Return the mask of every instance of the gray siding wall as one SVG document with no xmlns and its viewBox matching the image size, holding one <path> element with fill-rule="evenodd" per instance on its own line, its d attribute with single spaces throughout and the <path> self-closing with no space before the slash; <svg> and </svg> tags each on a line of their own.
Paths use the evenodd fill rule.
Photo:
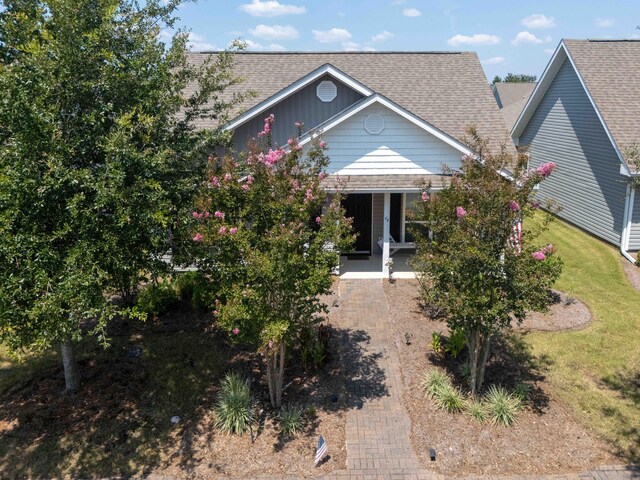
<svg viewBox="0 0 640 480">
<path fill-rule="evenodd" d="M 243 150 L 248 140 L 252 138 L 256 138 L 258 133 L 263 129 L 264 119 L 272 113 L 276 117 L 272 133 L 273 143 L 277 145 L 285 145 L 289 138 L 297 136 L 296 122 L 303 122 L 305 126 L 305 131 L 312 129 L 363 98 L 361 94 L 330 76 L 326 75 L 265 111 L 237 128 L 234 133 L 234 146 L 238 151 Z M 316 90 L 319 83 L 324 80 L 330 80 L 337 86 L 337 97 L 331 102 L 323 102 L 317 97 Z"/>
<path fill-rule="evenodd" d="M 607 241 L 619 245 L 623 222 L 626 188 L 623 176 L 619 173 L 620 161 L 568 58 L 561 67 L 520 138 L 520 145 L 530 145 L 531 166 L 535 168 L 542 163 L 552 161 L 557 164 L 557 170 L 541 184 L 537 197 L 544 200 L 553 199 L 563 207 L 560 217 Z"/>
<path fill-rule="evenodd" d="M 634 202 L 632 216 L 632 223 L 630 232 L 629 249 L 635 251 L 640 250 L 640 191 L 636 190 L 634 197 Z"/>
<path fill-rule="evenodd" d="M 384 226 L 383 222 L 384 212 L 384 193 L 374 193 L 372 196 L 372 250 L 372 254 L 381 254 L 382 252 L 377 242 L 378 239 L 383 236 L 383 230 Z"/>
</svg>

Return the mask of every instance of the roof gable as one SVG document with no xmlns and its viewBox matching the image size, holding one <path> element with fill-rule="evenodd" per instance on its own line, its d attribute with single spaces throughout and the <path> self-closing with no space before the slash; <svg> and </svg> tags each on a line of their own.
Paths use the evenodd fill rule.
<svg viewBox="0 0 640 480">
<path fill-rule="evenodd" d="M 553 55 L 537 86 L 512 129 L 512 136 L 515 140 L 521 135 L 565 59 L 569 60 L 604 128 L 620 160 L 625 167 L 627 175 L 631 173 L 624 155 L 625 148 L 640 140 L 640 83 L 633 76 L 640 62 L 640 41 L 602 41 L 580 40 L 562 40 Z"/>
<path fill-rule="evenodd" d="M 465 137 L 467 127 L 475 123 L 480 133 L 496 150 L 501 143 L 512 144 L 507 129 L 501 116 L 483 70 L 476 54 L 470 52 L 261 52 L 240 52 L 235 55 L 235 72 L 246 81 L 225 91 L 221 97 L 229 98 L 236 93 L 249 90 L 257 92 L 257 97 L 244 103 L 241 107 L 246 112 L 264 109 L 265 101 L 273 101 L 279 93 L 286 94 L 290 86 L 324 66 L 330 66 L 371 91 L 382 95 L 451 137 L 460 141 Z M 197 64 L 211 54 L 191 53 L 188 60 Z M 202 123 L 201 128 L 214 126 Z"/>
</svg>

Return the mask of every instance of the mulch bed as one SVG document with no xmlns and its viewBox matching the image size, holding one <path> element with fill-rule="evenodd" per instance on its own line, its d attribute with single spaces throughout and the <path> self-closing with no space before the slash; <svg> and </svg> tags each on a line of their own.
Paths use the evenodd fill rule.
<svg viewBox="0 0 640 480">
<path fill-rule="evenodd" d="M 264 476 L 293 476 L 299 478 L 326 474 L 346 467 L 344 383 L 337 339 L 330 339 L 330 358 L 318 372 L 304 372 L 295 356 L 289 359 L 285 377 L 284 404 L 294 403 L 303 407 L 315 406 L 316 416 L 309 415 L 304 432 L 288 437 L 281 433 L 269 402 L 262 364 L 251 352 L 229 344 L 225 335 L 213 329 L 210 316 L 182 307 L 148 324 L 117 320 L 108 327 L 114 343 L 106 353 L 99 347 L 84 348 L 78 358 L 84 384 L 76 395 L 63 394 L 64 383 L 61 366 L 51 365 L 0 393 L 0 478 L 50 477 L 125 477 L 155 474 L 186 478 L 206 478 Z M 237 370 L 252 376 L 259 420 L 254 426 L 254 443 L 248 433 L 243 436 L 224 435 L 214 428 L 214 406 L 219 383 L 224 371 Z M 328 439 L 330 458 L 317 468 L 313 463 L 318 434 Z M 331 308 L 330 320 L 340 313 L 337 308 Z M 170 420 L 175 414 L 181 418 L 174 424 Z M 334 304 L 332 295 L 326 301 Z"/>
<path fill-rule="evenodd" d="M 486 372 L 486 385 L 499 383 L 509 389 L 522 380 L 532 386 L 529 405 L 520 413 L 516 424 L 508 428 L 479 423 L 465 413 L 451 414 L 437 410 L 431 401 L 424 396 L 420 383 L 423 372 L 436 366 L 447 370 L 455 376 L 461 360 L 439 357 L 429 350 L 433 331 L 447 333 L 446 324 L 427 317 L 417 303 L 418 287 L 416 280 L 398 280 L 392 284 L 385 282 L 384 287 L 396 333 L 396 344 L 401 356 L 404 387 L 404 402 L 412 421 L 411 440 L 415 450 L 424 466 L 447 476 L 486 475 L 532 475 L 577 472 L 619 461 L 611 452 L 610 447 L 575 420 L 568 407 L 554 395 L 552 388 L 545 380 L 545 363 L 531 355 L 522 332 L 510 332 L 507 341 L 493 345 L 493 354 Z M 561 296 L 548 314 L 540 316 L 532 316 L 520 327 L 525 330 L 580 327 L 590 316 L 585 306 Z M 429 460 L 429 447 L 435 448 L 437 456 L 435 463 Z M 457 383 L 463 385 L 458 374 Z"/>
</svg>

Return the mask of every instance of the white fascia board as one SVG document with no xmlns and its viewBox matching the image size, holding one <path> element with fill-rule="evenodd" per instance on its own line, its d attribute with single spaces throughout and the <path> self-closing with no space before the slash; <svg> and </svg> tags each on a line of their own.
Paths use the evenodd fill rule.
<svg viewBox="0 0 640 480">
<path fill-rule="evenodd" d="M 519 138 L 538 105 L 567 55 L 563 42 L 561 41 L 552 56 L 524 107 L 514 125 L 511 131 L 511 136 L 514 141 L 519 143 Z"/>
<path fill-rule="evenodd" d="M 620 172 L 627 176 L 631 176 L 631 172 L 622 154 L 587 87 L 569 51 L 563 41 L 561 41 L 543 73 L 541 78 L 511 131 L 511 135 L 515 142 L 519 143 L 519 139 L 530 119 L 556 75 L 565 58 L 569 60 L 576 75 L 610 141 L 622 165 Z M 625 169 L 624 174 L 621 169 Z"/>
<path fill-rule="evenodd" d="M 258 115 L 265 110 L 278 103 L 308 85 L 322 76 L 327 74 L 340 81 L 359 93 L 367 97 L 375 92 L 331 65 L 326 64 L 311 72 L 257 105 L 248 110 L 223 127 L 224 131 L 234 130 L 234 129 Z"/>
<path fill-rule="evenodd" d="M 374 103 L 380 104 L 403 117 L 416 125 L 464 154 L 472 154 L 471 150 L 465 145 L 442 132 L 433 126 L 381 95 L 376 93 L 364 99 L 352 107 L 335 116 L 319 126 L 315 132 L 307 135 L 298 143 L 303 146 L 323 133 L 328 131 L 340 124 Z"/>
</svg>

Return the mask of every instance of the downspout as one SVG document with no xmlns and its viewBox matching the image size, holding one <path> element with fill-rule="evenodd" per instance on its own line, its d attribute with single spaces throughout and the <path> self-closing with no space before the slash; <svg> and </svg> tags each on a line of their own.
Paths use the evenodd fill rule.
<svg viewBox="0 0 640 480">
<path fill-rule="evenodd" d="M 623 226 L 620 243 L 620 252 L 630 262 L 635 264 L 636 260 L 628 253 L 629 240 L 632 220 L 632 216 L 635 193 L 635 188 L 632 188 L 631 180 L 627 186 L 627 190 L 625 198 L 625 207 L 623 219 Z"/>
</svg>

